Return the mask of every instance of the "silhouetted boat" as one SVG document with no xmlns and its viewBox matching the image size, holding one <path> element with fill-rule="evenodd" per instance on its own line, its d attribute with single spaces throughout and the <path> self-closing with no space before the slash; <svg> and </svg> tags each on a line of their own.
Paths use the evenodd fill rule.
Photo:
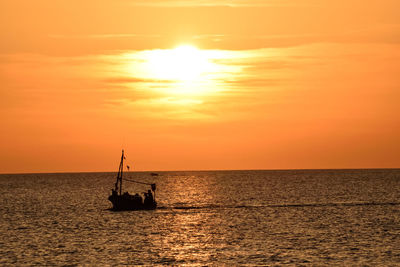
<svg viewBox="0 0 400 267">
<path fill-rule="evenodd" d="M 150 191 L 149 189 L 147 193 L 146 192 L 144 200 L 139 194 L 132 195 L 127 192 L 122 193 L 123 169 L 123 163 L 125 158 L 124 155 L 124 150 L 122 150 L 121 160 L 114 189 L 112 189 L 112 193 L 108 198 L 112 203 L 113 207 L 112 210 L 119 210 L 117 211 L 126 210 L 151 210 L 156 209 L 157 205 L 155 200 L 155 196 L 156 184 L 151 184 L 132 180 L 124 179 L 124 181 L 148 185 L 152 186 Z"/>
<path fill-rule="evenodd" d="M 153 172 L 149 174 L 152 176 L 158 176 L 160 174 L 156 173 L 153 173 Z"/>
</svg>

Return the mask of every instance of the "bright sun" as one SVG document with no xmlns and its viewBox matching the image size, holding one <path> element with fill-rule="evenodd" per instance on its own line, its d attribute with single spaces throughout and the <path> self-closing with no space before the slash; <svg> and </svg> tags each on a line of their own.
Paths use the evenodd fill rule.
<svg viewBox="0 0 400 267">
<path fill-rule="evenodd" d="M 209 60 L 205 51 L 200 50 L 193 46 L 189 45 L 182 45 L 173 49 L 165 50 L 157 50 L 149 51 L 147 58 L 147 66 L 149 75 L 154 79 L 164 80 L 185 81 L 200 81 L 204 79 L 204 75 L 208 72 L 213 72 L 213 65 Z"/>
</svg>

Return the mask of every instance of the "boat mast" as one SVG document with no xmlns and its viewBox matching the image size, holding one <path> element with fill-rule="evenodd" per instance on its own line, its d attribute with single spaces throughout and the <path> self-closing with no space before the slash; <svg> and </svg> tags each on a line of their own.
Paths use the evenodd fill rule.
<svg viewBox="0 0 400 267">
<path fill-rule="evenodd" d="M 122 184 L 123 168 L 124 152 L 124 150 L 122 150 L 122 153 L 120 167 L 120 188 L 119 186 L 120 191 L 120 195 L 122 195 Z"/>
<path fill-rule="evenodd" d="M 115 186 L 115 191 L 118 192 L 118 183 L 119 185 L 119 195 L 122 195 L 122 184 L 123 168 L 124 152 L 124 150 L 122 150 L 122 152 L 121 159 L 117 176 L 117 180 Z"/>
</svg>

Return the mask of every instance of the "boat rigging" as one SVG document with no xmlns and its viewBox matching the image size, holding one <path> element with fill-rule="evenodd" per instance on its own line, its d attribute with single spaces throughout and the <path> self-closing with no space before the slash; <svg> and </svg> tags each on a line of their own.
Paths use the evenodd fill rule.
<svg viewBox="0 0 400 267">
<path fill-rule="evenodd" d="M 111 202 L 113 206 L 112 210 L 151 210 L 156 209 L 157 205 L 155 199 L 156 183 L 147 183 L 124 178 L 123 177 L 124 158 L 125 160 L 124 151 L 123 149 L 122 151 L 121 159 L 117 176 L 114 189 L 112 189 L 112 193 L 108 198 Z M 151 190 L 149 189 L 144 195 L 144 199 L 137 193 L 134 195 L 132 195 L 127 192 L 122 193 L 122 180 L 129 182 L 140 184 L 149 185 L 151 186 Z"/>
</svg>

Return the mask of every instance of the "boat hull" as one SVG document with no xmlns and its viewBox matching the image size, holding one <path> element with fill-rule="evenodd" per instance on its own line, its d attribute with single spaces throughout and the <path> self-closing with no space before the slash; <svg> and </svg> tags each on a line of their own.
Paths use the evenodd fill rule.
<svg viewBox="0 0 400 267">
<path fill-rule="evenodd" d="M 110 195 L 108 199 L 112 204 L 113 205 L 112 210 L 116 211 L 133 210 L 153 210 L 157 208 L 157 204 L 155 201 L 151 202 L 144 202 L 143 203 L 141 199 L 136 199 L 130 195 Z"/>
</svg>

